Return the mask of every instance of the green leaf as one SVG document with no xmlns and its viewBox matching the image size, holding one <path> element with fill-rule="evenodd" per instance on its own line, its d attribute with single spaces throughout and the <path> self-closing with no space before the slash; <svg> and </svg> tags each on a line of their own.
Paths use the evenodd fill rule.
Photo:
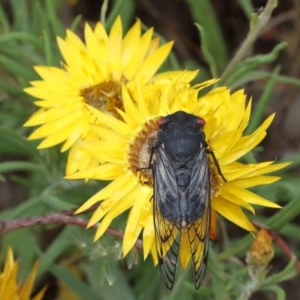
<svg viewBox="0 0 300 300">
<path fill-rule="evenodd" d="M 39 244 L 38 237 L 31 228 L 20 228 L 10 232 L 1 237 L 1 248 L 6 250 L 9 246 L 13 249 L 14 255 L 20 262 L 24 262 L 19 264 L 21 270 L 19 270 L 19 274 L 25 273 L 29 272 L 33 262 L 36 260 L 36 250 Z"/>
<path fill-rule="evenodd" d="M 2 31 L 2 33 L 3 35 L 3 32 L 7 32 L 9 29 L 9 21 L 8 19 L 7 12 L 4 8 L 2 3 L 0 1 L 0 23 Z"/>
<path fill-rule="evenodd" d="M 67 210 L 71 209 L 75 207 L 75 205 L 63 200 L 60 198 L 54 195 L 52 195 L 48 193 L 44 193 L 41 197 L 43 202 L 47 204 L 47 206 L 51 207 L 54 211 L 58 211 Z"/>
<path fill-rule="evenodd" d="M 75 277 L 70 271 L 65 268 L 56 264 L 52 266 L 50 270 L 53 275 L 58 279 L 65 283 L 68 287 L 80 297 L 80 299 L 98 299 L 98 295 L 86 284 L 81 280 Z"/>
<path fill-rule="evenodd" d="M 219 260 L 221 260 L 222 261 L 227 259 L 240 253 L 244 253 L 248 250 L 250 245 L 253 240 L 253 236 L 250 235 L 250 233 L 248 233 L 242 238 L 240 238 L 236 241 L 231 241 L 231 243 L 229 247 L 224 251 L 217 256 Z"/>
<path fill-rule="evenodd" d="M 280 287 L 276 285 L 272 285 L 274 286 L 270 286 L 261 290 L 265 291 L 269 291 L 275 293 L 276 297 L 276 300 L 286 300 L 286 294 L 284 290 Z"/>
<path fill-rule="evenodd" d="M 218 77 L 217 65 L 211 52 L 208 45 L 207 35 L 204 28 L 199 24 L 195 23 L 197 24 L 195 24 L 199 31 L 201 36 L 201 47 L 204 57 L 205 61 L 208 63 L 212 77 Z"/>
<path fill-rule="evenodd" d="M 98 298 L 96 299 L 103 300 L 117 300 L 122 299 L 127 300 L 131 300 L 135 299 L 133 292 L 127 281 L 125 277 L 125 273 L 120 271 L 117 267 L 117 263 L 113 261 L 105 262 L 105 263 L 100 259 L 93 259 L 90 264 L 85 264 L 83 267 L 86 277 L 95 291 L 97 291 Z"/>
<path fill-rule="evenodd" d="M 56 2 L 52 0 L 46 0 L 45 3 L 45 9 L 46 15 L 49 21 L 51 27 L 55 35 L 61 36 L 64 35 L 65 31 L 64 25 L 63 24 L 56 11 L 57 7 L 55 6 L 60 2 Z"/>
<path fill-rule="evenodd" d="M 39 151 L 34 148 L 31 144 L 31 143 L 26 140 L 18 134 L 13 130 L 4 127 L 0 127 L 0 153 L 19 154 L 26 155 L 24 154 L 31 155 L 36 158 L 40 158 Z"/>
<path fill-rule="evenodd" d="M 194 291 L 194 287 L 191 281 L 191 265 L 189 264 L 188 268 L 184 269 L 184 270 L 178 266 L 177 274 L 176 275 L 176 280 L 173 287 L 172 292 L 164 299 L 169 300 L 183 299 L 192 300 L 193 298 Z"/>
<path fill-rule="evenodd" d="M 134 1 L 132 0 L 116 0 L 118 1 L 114 1 L 114 4 L 111 11 L 110 11 L 109 15 L 106 20 L 105 27 L 107 28 L 111 28 L 118 15 L 120 15 L 122 19 L 123 27 L 124 32 L 129 28 L 132 17 L 134 13 Z"/>
<path fill-rule="evenodd" d="M 74 245 L 74 242 L 72 241 L 72 237 L 76 231 L 77 228 L 76 228 L 72 226 L 65 226 L 60 233 L 46 250 L 41 253 L 40 260 L 40 266 L 38 271 L 37 278 L 41 278 L 44 274 L 48 270 L 53 266 L 55 262 L 63 253 L 68 253 L 66 252 L 70 251 L 70 247 Z"/>
<path fill-rule="evenodd" d="M 7 82 L 3 81 L 0 80 L 0 90 L 2 90 L 2 91 L 12 95 L 13 96 L 17 96 L 24 95 L 24 93 L 22 89 L 19 85 L 9 84 Z"/>
<path fill-rule="evenodd" d="M 297 216 L 300 214 L 300 198 L 298 194 L 297 197 L 295 197 L 286 205 L 281 209 L 273 216 L 269 218 L 266 222 L 266 225 L 273 229 L 278 230 L 282 229 L 283 227 Z"/>
<path fill-rule="evenodd" d="M 10 172 L 17 171 L 40 171 L 42 170 L 41 166 L 36 163 L 23 161 L 12 161 L 10 162 L 4 162 L 0 163 L 0 173 Z"/>
<path fill-rule="evenodd" d="M 286 281 L 293 278 L 298 275 L 298 273 L 295 266 L 296 261 L 296 257 L 294 256 L 293 255 L 290 261 L 286 267 L 281 271 L 275 274 L 268 276 L 264 282 L 262 286 L 262 288 L 267 288 L 275 284 L 282 283 L 280 282 Z"/>
<path fill-rule="evenodd" d="M 253 133 L 256 128 L 262 123 L 263 119 L 265 116 L 265 112 L 272 95 L 276 82 L 276 78 L 280 71 L 280 67 L 276 67 L 272 73 L 271 77 L 269 79 L 266 84 L 262 94 L 252 114 L 250 123 L 247 128 L 245 132 L 245 134 L 249 134 Z"/>
<path fill-rule="evenodd" d="M 17 77 L 22 77 L 29 80 L 35 76 L 35 72 L 23 63 L 18 61 L 15 57 L 9 57 L 4 55 L 0 55 L 0 65 L 9 72 Z"/>
<path fill-rule="evenodd" d="M 24 32 L 7 32 L 9 33 L 1 34 L 0 39 L 0 44 L 3 48 L 6 43 L 9 43 L 21 41 L 27 43 L 29 43 L 37 47 L 40 47 L 40 44 L 38 40 L 35 36 L 32 36 L 32 34 Z"/>
<path fill-rule="evenodd" d="M 245 14 L 248 18 L 249 19 L 250 19 L 252 14 L 254 10 L 254 8 L 252 2 L 249 0 L 238 0 L 239 4 L 243 10 Z"/>
<path fill-rule="evenodd" d="M 266 54 L 257 55 L 250 57 L 239 63 L 235 69 L 228 75 L 227 76 L 225 81 L 221 79 L 219 85 L 223 84 L 229 86 L 233 86 L 238 81 L 246 82 L 246 79 L 250 71 L 252 71 L 259 68 L 260 66 L 268 64 L 276 60 L 279 54 L 287 45 L 284 41 L 275 46 L 273 50 L 270 53 Z"/>
<path fill-rule="evenodd" d="M 221 28 L 215 13 L 213 6 L 209 0 L 188 0 L 187 2 L 191 14 L 196 23 L 200 24 L 205 30 L 205 35 L 206 39 L 205 42 L 206 46 L 205 46 L 215 62 L 217 66 L 221 69 L 225 67 L 228 61 L 227 54 L 227 50 L 226 43 L 223 37 Z"/>
<path fill-rule="evenodd" d="M 14 29 L 17 30 L 26 32 L 28 30 L 29 26 L 29 21 L 30 21 L 28 13 L 23 13 L 26 12 L 27 12 L 27 5 L 26 1 L 12 0 L 10 2 L 12 11 L 13 19 L 14 20 L 13 25 Z"/>
</svg>

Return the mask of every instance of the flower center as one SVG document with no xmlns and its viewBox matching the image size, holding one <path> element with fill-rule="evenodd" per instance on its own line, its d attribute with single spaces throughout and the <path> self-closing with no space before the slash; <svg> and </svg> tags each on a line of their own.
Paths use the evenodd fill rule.
<svg viewBox="0 0 300 300">
<path fill-rule="evenodd" d="M 142 129 L 139 133 L 134 139 L 130 146 L 129 151 L 129 156 L 128 160 L 129 162 L 130 168 L 138 177 L 143 184 L 148 184 L 152 186 L 153 182 L 151 160 L 155 159 L 153 149 L 157 141 L 157 133 L 159 129 L 156 120 L 151 120 L 144 124 Z"/>
<path fill-rule="evenodd" d="M 105 112 L 109 112 L 117 118 L 120 118 L 119 114 L 116 109 L 124 109 L 122 100 L 121 91 L 121 85 L 113 81 L 109 81 L 107 82 L 103 82 L 93 86 L 85 88 L 80 91 L 80 95 L 84 98 L 86 103 L 101 111 Z"/>
</svg>

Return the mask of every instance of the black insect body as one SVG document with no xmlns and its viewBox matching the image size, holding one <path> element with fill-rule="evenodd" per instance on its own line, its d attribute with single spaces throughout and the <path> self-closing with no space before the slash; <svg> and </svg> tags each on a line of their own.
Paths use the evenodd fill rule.
<svg viewBox="0 0 300 300">
<path fill-rule="evenodd" d="M 193 264 L 195 287 L 199 288 L 205 276 L 208 255 L 210 222 L 210 178 L 207 154 L 212 152 L 208 149 L 203 130 L 204 120 L 194 115 L 179 111 L 158 120 L 159 130 L 157 138 L 157 143 L 153 149 L 151 164 L 153 170 L 154 186 L 154 215 L 155 237 L 160 268 L 163 280 L 168 288 L 172 289 L 174 282 L 181 241 L 188 239 Z"/>
</svg>

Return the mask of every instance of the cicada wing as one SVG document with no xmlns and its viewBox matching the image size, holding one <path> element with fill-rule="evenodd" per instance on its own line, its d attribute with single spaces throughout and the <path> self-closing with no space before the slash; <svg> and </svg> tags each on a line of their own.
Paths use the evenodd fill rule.
<svg viewBox="0 0 300 300">
<path fill-rule="evenodd" d="M 159 208 L 155 208 L 154 216 L 155 232 L 155 238 L 158 257 L 159 265 L 160 270 L 162 278 L 167 288 L 171 290 L 174 284 L 180 245 L 181 233 L 175 225 L 171 222 L 165 219 L 160 213 Z"/>
<path fill-rule="evenodd" d="M 174 283 L 180 246 L 181 232 L 176 226 L 175 221 L 171 218 L 177 213 L 173 211 L 177 209 L 176 205 L 178 196 L 175 174 L 171 164 L 164 152 L 163 148 L 157 148 L 157 156 L 153 171 L 154 183 L 154 215 L 155 239 L 161 275 L 168 289 L 172 289 Z"/>
<path fill-rule="evenodd" d="M 205 147 L 200 152 L 196 160 L 192 169 L 190 183 L 188 191 L 189 207 L 189 223 L 187 229 L 193 263 L 195 287 L 199 288 L 205 276 L 207 265 L 209 246 L 210 215 L 211 206 L 210 203 L 210 180 L 209 169 Z"/>
<path fill-rule="evenodd" d="M 207 263 L 209 246 L 209 218 L 208 207 L 203 216 L 203 217 L 188 225 L 188 235 L 193 263 L 194 274 L 195 288 L 199 288 L 204 279 L 207 267 Z"/>
</svg>

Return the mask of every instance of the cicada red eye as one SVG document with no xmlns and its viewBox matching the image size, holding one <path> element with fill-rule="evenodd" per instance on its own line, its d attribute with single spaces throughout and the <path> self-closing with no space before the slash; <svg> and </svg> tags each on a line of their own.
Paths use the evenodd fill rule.
<svg viewBox="0 0 300 300">
<path fill-rule="evenodd" d="M 163 124 L 164 126 L 165 120 L 165 118 L 164 117 L 160 117 L 157 121 L 158 126 L 161 127 Z"/>
<path fill-rule="evenodd" d="M 206 122 L 203 118 L 199 117 L 198 116 L 197 122 L 199 125 L 203 126 L 207 123 Z"/>
</svg>

